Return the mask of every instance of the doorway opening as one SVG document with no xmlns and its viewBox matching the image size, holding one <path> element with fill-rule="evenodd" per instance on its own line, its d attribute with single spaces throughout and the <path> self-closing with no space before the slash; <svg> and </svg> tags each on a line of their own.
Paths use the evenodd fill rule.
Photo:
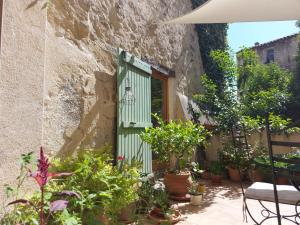
<svg viewBox="0 0 300 225">
<path fill-rule="evenodd" d="M 155 69 L 153 69 L 151 80 L 151 113 L 156 114 L 160 117 L 165 121 L 169 121 L 169 114 L 168 103 L 169 105 L 168 98 L 168 76 L 165 75 L 159 71 Z M 154 127 L 158 126 L 158 121 L 156 121 L 156 119 L 152 117 L 152 123 Z"/>
</svg>

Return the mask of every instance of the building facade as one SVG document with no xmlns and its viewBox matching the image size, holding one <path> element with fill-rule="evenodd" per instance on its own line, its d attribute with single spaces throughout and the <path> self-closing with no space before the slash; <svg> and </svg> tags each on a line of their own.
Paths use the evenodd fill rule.
<svg viewBox="0 0 300 225">
<path fill-rule="evenodd" d="M 295 72 L 296 68 L 296 62 L 295 58 L 297 57 L 298 51 L 298 47 L 299 39 L 298 34 L 294 34 L 294 35 L 287 36 L 267 43 L 262 44 L 256 43 L 254 47 L 251 48 L 256 52 L 260 59 L 261 63 L 265 64 L 266 63 L 274 62 L 278 64 L 281 67 L 288 70 L 293 73 Z"/>
</svg>

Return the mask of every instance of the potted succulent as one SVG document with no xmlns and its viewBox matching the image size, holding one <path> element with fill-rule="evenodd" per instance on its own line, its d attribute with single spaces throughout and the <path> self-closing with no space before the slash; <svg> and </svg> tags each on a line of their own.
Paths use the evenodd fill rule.
<svg viewBox="0 0 300 225">
<path fill-rule="evenodd" d="M 197 125 L 190 121 L 184 122 L 178 121 L 180 122 L 171 121 L 166 123 L 156 115 L 154 116 L 158 122 L 159 126 L 154 128 L 146 128 L 145 132 L 141 134 L 142 140 L 150 144 L 159 161 L 165 162 L 169 162 L 171 155 L 176 159 L 176 166 L 171 171 L 166 173 L 164 177 L 164 181 L 171 198 L 175 200 L 187 200 L 188 189 L 191 185 L 191 179 L 190 172 L 188 168 L 188 163 L 190 162 L 194 152 L 195 147 L 199 144 L 205 145 L 209 132 L 205 128 L 205 126 Z"/>
<path fill-rule="evenodd" d="M 191 205 L 198 206 L 202 203 L 204 191 L 205 191 L 205 185 L 197 182 L 193 182 L 192 186 L 189 189 L 189 193 L 191 197 L 190 201 Z"/>
<path fill-rule="evenodd" d="M 211 178 L 212 183 L 215 184 L 221 184 L 222 182 L 224 170 L 224 167 L 220 162 L 216 161 L 214 162 L 212 162 L 210 166 Z"/>
</svg>

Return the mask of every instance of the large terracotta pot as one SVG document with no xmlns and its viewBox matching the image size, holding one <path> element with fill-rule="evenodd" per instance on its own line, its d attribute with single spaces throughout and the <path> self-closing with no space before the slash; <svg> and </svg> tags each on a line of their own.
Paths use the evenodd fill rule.
<svg viewBox="0 0 300 225">
<path fill-rule="evenodd" d="M 221 184 L 222 182 L 223 177 L 224 176 L 220 175 L 211 174 L 211 180 L 213 184 Z"/>
<path fill-rule="evenodd" d="M 228 167 L 228 171 L 229 175 L 231 181 L 238 182 L 242 181 L 241 180 L 241 179 L 238 169 L 230 167 Z"/>
<path fill-rule="evenodd" d="M 188 193 L 188 189 L 190 188 L 192 184 L 192 180 L 190 174 L 190 173 L 179 174 L 171 173 L 166 173 L 164 177 L 164 184 L 165 184 L 167 189 L 172 196 L 184 197 Z"/>
</svg>

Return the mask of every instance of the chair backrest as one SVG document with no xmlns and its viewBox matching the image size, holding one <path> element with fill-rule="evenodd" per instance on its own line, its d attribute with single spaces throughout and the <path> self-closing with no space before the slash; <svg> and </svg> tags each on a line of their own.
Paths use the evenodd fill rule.
<svg viewBox="0 0 300 225">
<path fill-rule="evenodd" d="M 294 142 L 280 141 L 272 140 L 271 130 L 270 127 L 269 118 L 267 115 L 266 120 L 266 129 L 267 137 L 269 152 L 269 158 L 270 156 L 273 178 L 274 182 L 277 183 L 277 180 L 278 176 L 284 177 L 288 179 L 291 184 L 299 191 L 300 191 L 300 155 L 298 156 L 289 156 L 289 154 L 277 154 L 275 155 L 273 151 L 273 146 L 292 147 L 300 148 L 300 142 Z"/>
</svg>

